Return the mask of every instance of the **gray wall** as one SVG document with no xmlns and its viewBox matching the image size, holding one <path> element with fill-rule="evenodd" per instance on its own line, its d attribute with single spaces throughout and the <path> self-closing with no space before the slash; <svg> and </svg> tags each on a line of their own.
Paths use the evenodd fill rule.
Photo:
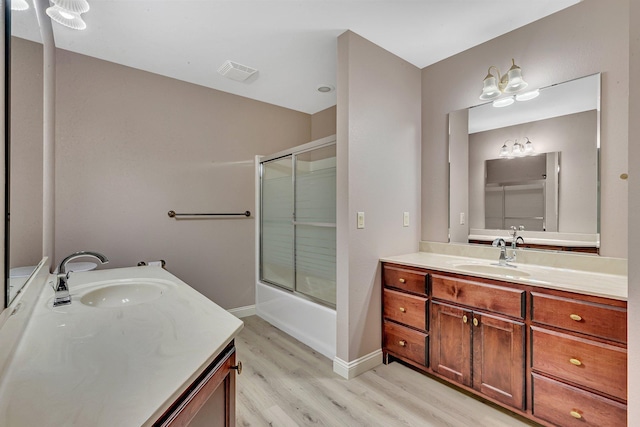
<svg viewBox="0 0 640 427">
<path fill-rule="evenodd" d="M 447 177 L 447 113 L 478 104 L 483 80 L 489 66 L 496 65 L 503 71 L 507 71 L 512 57 L 522 68 L 524 77 L 532 88 L 542 87 L 602 71 L 601 126 L 601 204 L 601 255 L 627 257 L 627 182 L 618 177 L 627 171 L 628 130 L 628 112 L 627 93 L 629 78 L 629 0 L 610 2 L 586 0 L 576 5 L 430 66 L 422 69 L 422 236 L 424 240 L 447 241 L 448 196 Z"/>
<path fill-rule="evenodd" d="M 379 257 L 418 251 L 419 236 L 420 156 L 420 70 L 352 32 L 348 31 L 338 38 L 337 175 L 337 357 L 347 363 L 381 349 L 380 285 Z M 360 211 L 365 212 L 365 229 L 356 229 L 356 214 Z M 411 227 L 402 227 L 403 211 L 409 211 L 411 220 Z"/>
<path fill-rule="evenodd" d="M 235 212 L 254 211 L 254 155 L 268 154 L 310 141 L 311 135 L 311 116 L 306 114 L 228 94 L 66 51 L 57 50 L 56 160 L 56 252 L 58 260 L 68 254 L 80 250 L 101 251 L 111 259 L 110 267 L 131 266 L 142 260 L 166 259 L 169 270 L 224 308 L 235 308 L 254 304 L 255 272 L 255 218 L 182 220 L 169 219 L 166 212 Z"/>
</svg>

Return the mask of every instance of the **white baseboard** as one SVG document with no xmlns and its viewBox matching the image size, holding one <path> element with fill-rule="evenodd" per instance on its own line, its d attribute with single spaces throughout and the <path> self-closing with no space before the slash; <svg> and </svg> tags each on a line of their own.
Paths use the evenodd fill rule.
<svg viewBox="0 0 640 427">
<path fill-rule="evenodd" d="M 378 366 L 383 363 L 383 357 L 382 350 L 379 349 L 369 354 L 350 362 L 347 362 L 335 356 L 333 363 L 333 371 L 347 380 L 354 378 L 363 373 Z"/>
<path fill-rule="evenodd" d="M 230 313 L 239 318 L 242 318 L 254 315 L 256 314 L 256 309 L 255 305 L 250 305 L 248 306 L 240 307 L 232 309 L 226 310 Z"/>
</svg>

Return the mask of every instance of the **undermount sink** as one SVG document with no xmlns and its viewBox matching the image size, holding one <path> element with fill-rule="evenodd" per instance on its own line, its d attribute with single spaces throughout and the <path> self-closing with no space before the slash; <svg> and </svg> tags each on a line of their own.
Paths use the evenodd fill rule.
<svg viewBox="0 0 640 427">
<path fill-rule="evenodd" d="M 86 293 L 80 298 L 80 302 L 85 305 L 93 307 L 112 308 L 122 307 L 140 304 L 149 302 L 159 298 L 167 291 L 167 286 L 161 283 L 150 281 L 138 281 L 133 283 L 115 283 L 102 286 Z"/>
<path fill-rule="evenodd" d="M 466 271 L 471 272 L 483 274 L 488 274 L 511 277 L 527 277 L 531 275 L 526 272 L 522 271 L 515 267 L 509 267 L 496 265 L 476 264 L 469 264 L 467 265 L 457 265 L 456 268 Z"/>
</svg>

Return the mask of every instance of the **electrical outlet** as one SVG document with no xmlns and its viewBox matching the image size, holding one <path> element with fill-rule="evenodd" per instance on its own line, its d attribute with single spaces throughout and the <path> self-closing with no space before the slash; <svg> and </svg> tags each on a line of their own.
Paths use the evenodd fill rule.
<svg viewBox="0 0 640 427">
<path fill-rule="evenodd" d="M 459 221 L 460 225 L 465 225 L 465 213 L 463 212 L 460 213 Z"/>
<path fill-rule="evenodd" d="M 364 212 L 357 212 L 357 228 L 360 229 L 364 229 L 365 227 L 365 221 Z"/>
<path fill-rule="evenodd" d="M 410 221 L 410 219 L 409 212 L 404 212 L 403 215 L 403 227 L 409 227 Z"/>
</svg>

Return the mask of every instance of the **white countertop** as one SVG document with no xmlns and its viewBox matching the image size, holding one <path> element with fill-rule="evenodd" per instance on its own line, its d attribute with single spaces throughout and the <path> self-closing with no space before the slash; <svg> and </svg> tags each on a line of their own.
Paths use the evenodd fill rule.
<svg viewBox="0 0 640 427">
<path fill-rule="evenodd" d="M 498 259 L 490 260 L 471 257 L 447 255 L 429 252 L 418 252 L 404 255 L 381 258 L 381 261 L 454 273 L 518 283 L 552 289 L 568 291 L 626 301 L 628 296 L 628 280 L 626 275 L 600 273 L 564 268 L 550 267 L 530 264 L 514 263 L 517 267 L 510 276 L 465 270 L 463 266 L 476 265 L 487 265 L 495 264 Z M 522 278 L 523 273 L 530 275 Z"/>
<path fill-rule="evenodd" d="M 242 322 L 162 268 L 146 266 L 74 273 L 70 276 L 69 285 L 73 300 L 71 305 L 52 308 L 53 290 L 45 285 L 0 385 L 0 426 L 136 426 L 151 425 L 181 393 L 213 360 L 242 329 Z M 165 294 L 151 302 L 115 308 L 93 307 L 80 303 L 79 296 L 98 282 L 107 283 L 116 280 L 132 283 L 145 279 L 164 284 Z"/>
</svg>

